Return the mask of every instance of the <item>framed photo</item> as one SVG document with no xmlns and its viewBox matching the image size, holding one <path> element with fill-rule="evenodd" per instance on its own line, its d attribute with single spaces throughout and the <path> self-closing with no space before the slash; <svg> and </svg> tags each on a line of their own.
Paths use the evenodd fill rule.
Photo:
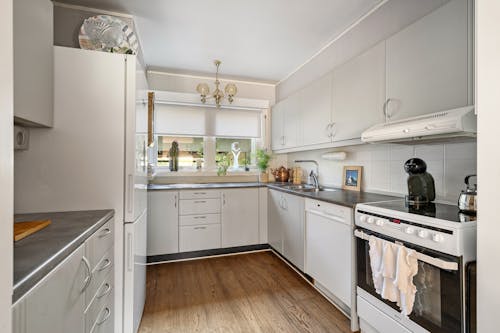
<svg viewBox="0 0 500 333">
<path fill-rule="evenodd" d="M 343 173 L 343 178 L 342 189 L 348 190 L 359 191 L 360 191 L 361 187 L 362 175 L 362 166 L 344 166 Z"/>
</svg>

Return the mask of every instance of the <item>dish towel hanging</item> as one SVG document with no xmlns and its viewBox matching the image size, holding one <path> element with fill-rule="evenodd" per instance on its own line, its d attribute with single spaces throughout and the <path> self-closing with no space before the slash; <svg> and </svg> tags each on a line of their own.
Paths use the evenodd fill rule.
<svg viewBox="0 0 500 333">
<path fill-rule="evenodd" d="M 418 272 L 418 264 L 415 251 L 407 248 L 401 245 L 383 240 L 374 236 L 369 236 L 369 245 L 370 265 L 372 272 L 372 278 L 376 292 L 384 299 L 397 303 L 401 310 L 401 314 L 408 315 L 412 312 L 415 299 L 415 295 L 417 290 L 413 282 L 413 278 Z"/>
</svg>

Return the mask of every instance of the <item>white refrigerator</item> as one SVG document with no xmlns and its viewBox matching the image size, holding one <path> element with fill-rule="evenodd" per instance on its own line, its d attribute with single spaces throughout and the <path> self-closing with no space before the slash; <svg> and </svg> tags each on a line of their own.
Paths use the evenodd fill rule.
<svg viewBox="0 0 500 333">
<path fill-rule="evenodd" d="M 146 269 L 147 201 L 147 85 L 145 73 L 134 55 L 123 55 L 54 46 L 54 82 L 55 86 L 54 107 L 54 127 L 49 129 L 35 129 L 31 131 L 31 141 L 29 150 L 16 154 L 15 161 L 16 167 L 15 182 L 16 212 L 85 210 L 114 208 L 115 212 L 115 312 L 115 332 L 135 333 L 140 322 L 145 300 Z"/>
</svg>

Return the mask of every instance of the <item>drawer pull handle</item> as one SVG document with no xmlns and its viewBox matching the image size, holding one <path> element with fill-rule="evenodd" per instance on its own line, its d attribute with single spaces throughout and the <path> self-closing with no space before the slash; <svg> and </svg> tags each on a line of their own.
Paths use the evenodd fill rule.
<svg viewBox="0 0 500 333">
<path fill-rule="evenodd" d="M 109 294 L 111 290 L 111 285 L 108 283 L 105 284 L 106 288 L 101 294 L 97 296 L 97 299 L 100 299 L 105 296 Z"/>
<path fill-rule="evenodd" d="M 109 259 L 105 259 L 104 261 L 104 265 L 101 266 L 98 270 L 98 272 L 100 272 L 104 270 L 110 266 L 111 264 L 111 260 Z"/>
<path fill-rule="evenodd" d="M 99 236 L 99 238 L 105 237 L 106 236 L 110 234 L 111 233 L 111 229 L 110 228 L 106 228 L 102 230 Z"/>
<path fill-rule="evenodd" d="M 84 285 L 81 291 L 82 293 L 87 289 L 90 284 L 92 279 L 92 275 L 90 263 L 86 257 L 84 255 L 82 258 L 82 262 L 84 263 L 87 273 L 87 275 L 85 279 L 84 280 Z"/>
<path fill-rule="evenodd" d="M 206 192 L 195 192 L 192 194 L 197 195 L 206 195 Z"/>
<path fill-rule="evenodd" d="M 194 203 L 206 203 L 206 201 L 194 201 Z"/>
<path fill-rule="evenodd" d="M 206 229 L 206 227 L 196 227 L 193 229 L 197 230 L 202 229 Z"/>
<path fill-rule="evenodd" d="M 102 319 L 97 322 L 98 327 L 99 326 L 101 325 L 108 320 L 111 314 L 111 312 L 109 308 L 107 306 L 104 310 L 105 315 L 104 316 Z M 103 313 L 102 310 L 101 313 Z"/>
<path fill-rule="evenodd" d="M 194 219 L 206 219 L 206 216 L 195 216 Z"/>
</svg>

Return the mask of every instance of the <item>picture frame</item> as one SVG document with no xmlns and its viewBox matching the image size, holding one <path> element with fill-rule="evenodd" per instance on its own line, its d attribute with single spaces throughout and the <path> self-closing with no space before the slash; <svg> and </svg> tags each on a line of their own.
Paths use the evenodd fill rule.
<svg viewBox="0 0 500 333">
<path fill-rule="evenodd" d="M 359 191 L 361 190 L 362 174 L 362 166 L 344 166 L 343 171 L 342 189 L 346 190 Z"/>
</svg>

